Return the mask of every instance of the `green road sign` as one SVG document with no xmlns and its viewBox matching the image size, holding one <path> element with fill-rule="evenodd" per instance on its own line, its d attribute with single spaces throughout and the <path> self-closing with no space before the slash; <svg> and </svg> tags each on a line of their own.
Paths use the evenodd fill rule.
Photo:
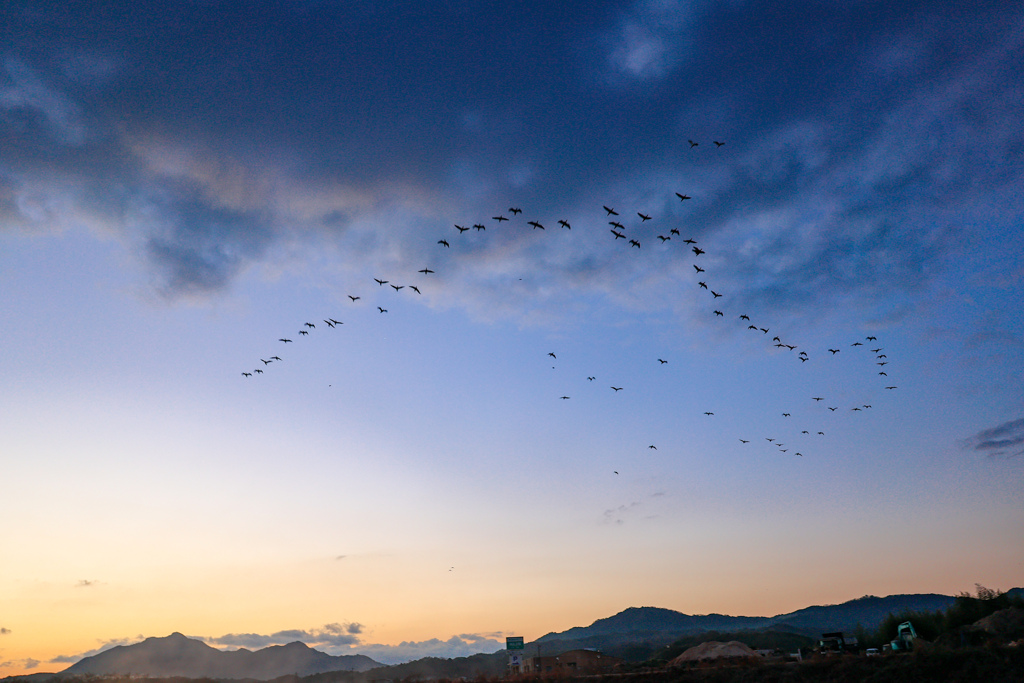
<svg viewBox="0 0 1024 683">
<path fill-rule="evenodd" d="M 524 650 L 525 648 L 524 637 L 506 637 L 506 650 Z"/>
</svg>

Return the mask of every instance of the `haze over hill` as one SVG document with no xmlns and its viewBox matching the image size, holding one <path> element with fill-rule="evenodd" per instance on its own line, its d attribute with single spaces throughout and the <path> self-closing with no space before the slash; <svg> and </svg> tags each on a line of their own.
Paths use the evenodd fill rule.
<svg viewBox="0 0 1024 683">
<path fill-rule="evenodd" d="M 859 626 L 873 630 L 889 615 L 910 611 L 930 613 L 946 609 L 955 602 L 955 597 L 936 594 L 912 594 L 883 597 L 867 596 L 836 605 L 814 606 L 771 617 L 732 616 L 720 614 L 692 615 L 658 607 L 632 607 L 583 627 L 575 627 L 559 633 L 549 633 L 528 644 L 525 654 L 551 654 L 581 647 L 596 648 L 627 659 L 643 660 L 652 650 L 672 643 L 683 637 L 708 632 L 755 632 L 776 631 L 816 637 L 823 632 L 839 630 L 851 632 Z M 182 676 L 191 678 L 250 679 L 266 680 L 291 673 L 301 676 L 339 671 L 364 672 L 382 666 L 388 671 L 384 678 L 402 678 L 407 674 L 476 675 L 472 672 L 500 673 L 504 666 L 504 651 L 453 660 L 433 658 L 418 660 L 422 665 L 405 664 L 389 667 L 361 654 L 333 656 L 297 642 L 254 650 L 222 651 L 176 632 L 169 636 L 149 638 L 133 645 L 121 646 L 84 658 L 58 675 L 63 676 L 86 674 L 136 674 L 154 677 Z M 1013 589 L 1010 594 L 1019 594 L 1021 589 Z M 446 672 L 454 666 L 458 673 Z"/>
<path fill-rule="evenodd" d="M 228 652 L 222 651 L 177 632 L 163 638 L 153 637 L 132 645 L 119 646 L 79 661 L 64 671 L 63 675 L 90 674 L 137 674 L 166 677 L 172 676 L 240 679 L 244 678 L 269 679 L 291 674 L 302 676 L 332 671 L 365 671 L 383 665 L 363 655 L 350 655 L 334 656 L 311 648 L 300 642 L 272 646 L 253 651 L 244 648 Z"/>
</svg>

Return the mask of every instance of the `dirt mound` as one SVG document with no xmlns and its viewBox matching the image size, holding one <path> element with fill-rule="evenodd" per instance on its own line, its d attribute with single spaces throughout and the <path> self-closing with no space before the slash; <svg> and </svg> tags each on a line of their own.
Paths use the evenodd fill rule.
<svg viewBox="0 0 1024 683">
<path fill-rule="evenodd" d="M 688 649 L 672 660 L 668 665 L 676 666 L 690 662 L 718 659 L 745 658 L 759 658 L 757 652 L 739 641 L 731 641 L 724 643 L 717 641 L 708 641 Z"/>
<path fill-rule="evenodd" d="M 1013 639 L 1024 636 L 1024 609 L 1012 607 L 995 612 L 971 625 L 970 630 L 979 630 L 1002 638 Z"/>
</svg>

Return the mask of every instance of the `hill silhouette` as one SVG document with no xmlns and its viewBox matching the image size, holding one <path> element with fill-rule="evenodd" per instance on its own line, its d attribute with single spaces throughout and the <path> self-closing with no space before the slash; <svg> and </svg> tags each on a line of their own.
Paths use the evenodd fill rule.
<svg viewBox="0 0 1024 683">
<path fill-rule="evenodd" d="M 83 659 L 62 672 L 62 676 L 85 674 L 138 674 L 153 677 L 172 677 L 234 679 L 248 678 L 266 680 L 286 675 L 304 676 L 331 671 L 365 671 L 383 665 L 363 655 L 332 656 L 297 642 L 251 651 L 247 649 L 225 652 L 178 633 L 161 638 L 153 637 L 132 645 L 120 646 Z"/>
</svg>

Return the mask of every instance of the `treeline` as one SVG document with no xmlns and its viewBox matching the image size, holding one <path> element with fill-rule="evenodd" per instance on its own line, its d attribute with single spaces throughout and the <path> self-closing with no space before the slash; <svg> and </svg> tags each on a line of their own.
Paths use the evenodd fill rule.
<svg viewBox="0 0 1024 683">
<path fill-rule="evenodd" d="M 896 637 L 898 625 L 907 621 L 911 622 L 919 637 L 929 642 L 938 642 L 952 646 L 981 644 L 986 635 L 966 629 L 976 622 L 997 612 L 1012 607 L 1024 609 L 1024 597 L 1018 592 L 1010 594 L 976 584 L 976 594 L 972 595 L 968 592 L 963 592 L 956 596 L 954 603 L 946 611 L 926 612 L 906 611 L 889 615 L 874 631 L 860 628 L 854 633 L 863 648 L 881 648 Z M 1010 641 L 1024 637 L 1024 628 L 1004 634 Z"/>
</svg>

